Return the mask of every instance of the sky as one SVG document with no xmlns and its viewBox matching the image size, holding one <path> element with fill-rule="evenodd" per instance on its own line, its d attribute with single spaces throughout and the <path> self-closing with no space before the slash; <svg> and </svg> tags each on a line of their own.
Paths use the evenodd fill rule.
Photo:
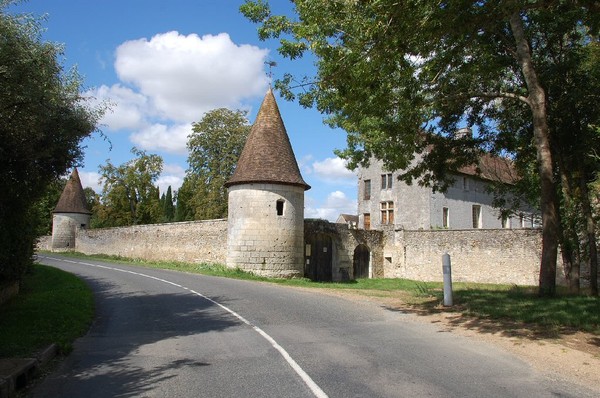
<svg viewBox="0 0 600 398">
<path fill-rule="evenodd" d="M 100 121 L 100 130 L 108 139 L 97 133 L 84 141 L 85 157 L 78 170 L 84 186 L 100 191 L 98 167 L 109 159 L 112 164 L 119 165 L 132 159 L 131 148 L 135 147 L 160 156 L 164 159 L 163 172 L 157 183 L 163 193 L 170 184 L 175 191 L 181 186 L 187 167 L 187 136 L 191 131 L 191 124 L 201 120 L 205 112 L 222 107 L 247 110 L 250 123 L 254 121 L 256 114 L 270 83 L 268 60 L 278 63 L 272 70 L 273 79 L 282 77 L 284 73 L 311 75 L 315 72 L 314 59 L 286 60 L 277 53 L 277 40 L 259 41 L 256 26 L 239 12 L 242 0 L 28 0 L 12 6 L 9 11 L 13 13 L 29 13 L 47 18 L 42 22 L 44 40 L 64 45 L 63 65 L 68 69 L 75 67 L 83 78 L 85 95 L 95 101 L 109 103 L 111 108 Z M 346 136 L 344 131 L 323 125 L 323 115 L 282 98 L 275 92 L 282 117 L 304 179 L 312 188 L 305 193 L 305 217 L 335 220 L 340 213 L 356 214 L 357 178 L 332 151 L 345 148 Z M 292 3 L 286 0 L 271 0 L 274 13 L 293 15 Z"/>
</svg>

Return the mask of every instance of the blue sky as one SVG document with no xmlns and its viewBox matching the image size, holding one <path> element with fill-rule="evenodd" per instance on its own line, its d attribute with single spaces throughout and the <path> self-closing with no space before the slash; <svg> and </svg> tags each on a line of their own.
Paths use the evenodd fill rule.
<svg viewBox="0 0 600 398">
<path fill-rule="evenodd" d="M 180 186 L 187 168 L 186 136 L 191 130 L 191 123 L 200 120 L 205 112 L 220 107 L 249 110 L 248 118 L 252 123 L 269 84 L 267 61 L 278 62 L 272 73 L 276 79 L 285 73 L 310 74 L 314 69 L 313 60 L 287 61 L 277 54 L 277 41 L 260 42 L 257 37 L 256 26 L 241 15 L 238 9 L 244 0 L 29 0 L 11 7 L 10 11 L 46 15 L 44 40 L 60 43 L 65 47 L 64 65 L 68 68 L 75 65 L 84 79 L 86 94 L 98 100 L 109 101 L 111 109 L 102 120 L 101 131 L 112 141 L 112 147 L 97 134 L 86 140 L 84 165 L 79 170 L 84 185 L 98 190 L 98 166 L 109 160 L 118 165 L 132 158 L 130 151 L 133 146 L 162 156 L 166 165 L 158 182 L 163 191 L 170 185 L 175 189 Z M 305 216 L 335 220 L 340 213 L 356 213 L 356 176 L 343 167 L 343 162 L 334 156 L 333 149 L 345 147 L 345 133 L 323 125 L 323 116 L 313 109 L 304 109 L 299 104 L 285 101 L 276 94 L 279 107 L 303 176 L 312 189 L 305 193 Z M 291 2 L 284 0 L 271 1 L 276 13 L 291 13 Z"/>
</svg>

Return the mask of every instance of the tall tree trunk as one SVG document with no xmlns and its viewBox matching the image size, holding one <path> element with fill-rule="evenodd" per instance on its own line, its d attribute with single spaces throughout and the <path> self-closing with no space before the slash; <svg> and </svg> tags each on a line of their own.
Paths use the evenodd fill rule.
<svg viewBox="0 0 600 398">
<path fill-rule="evenodd" d="M 572 177 L 565 173 L 566 168 L 564 158 L 559 152 L 555 151 L 555 157 L 558 163 L 558 167 L 560 174 L 564 206 L 567 213 L 560 214 L 561 221 L 560 224 L 560 240 L 561 252 L 565 274 L 568 284 L 570 293 L 576 294 L 580 294 L 580 276 L 581 254 L 580 241 L 577 232 L 577 225 L 576 219 L 571 215 L 578 210 L 575 209 L 576 203 L 574 199 L 574 190 Z"/>
<path fill-rule="evenodd" d="M 533 128 L 541 185 L 542 237 L 542 254 L 539 279 L 539 296 L 553 296 L 556 291 L 556 270 L 558 247 L 559 223 L 559 209 L 553 172 L 553 166 L 548 128 L 545 91 L 539 80 L 533 64 L 530 47 L 525 34 L 523 22 L 518 11 L 510 15 L 510 25 L 516 44 L 517 59 L 528 89 L 528 99 L 533 119 Z"/>
<path fill-rule="evenodd" d="M 588 247 L 590 279 L 590 288 L 592 296 L 598 296 L 598 260 L 597 245 L 595 233 L 595 223 L 591 207 L 589 192 L 586 175 L 582 160 L 579 160 L 580 172 L 580 185 L 582 210 L 586 225 L 586 234 Z"/>
</svg>

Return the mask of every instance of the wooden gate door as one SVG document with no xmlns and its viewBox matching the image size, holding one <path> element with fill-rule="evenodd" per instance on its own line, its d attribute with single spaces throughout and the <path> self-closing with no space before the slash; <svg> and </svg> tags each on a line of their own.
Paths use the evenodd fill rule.
<svg viewBox="0 0 600 398">
<path fill-rule="evenodd" d="M 370 251 L 366 245 L 361 244 L 354 249 L 353 263 L 354 279 L 364 278 L 368 278 L 369 276 Z"/>
<path fill-rule="evenodd" d="M 332 281 L 332 238 L 325 234 L 315 234 L 306 241 L 305 268 L 305 277 L 306 277 L 314 281 Z"/>
</svg>

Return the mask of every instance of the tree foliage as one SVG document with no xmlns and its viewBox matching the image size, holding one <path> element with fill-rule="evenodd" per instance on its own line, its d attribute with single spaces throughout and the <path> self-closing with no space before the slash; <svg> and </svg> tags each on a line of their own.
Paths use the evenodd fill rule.
<svg viewBox="0 0 600 398">
<path fill-rule="evenodd" d="M 96 124 L 101 114 L 101 109 L 91 108 L 80 95 L 81 79 L 75 70 L 65 71 L 61 62 L 62 48 L 54 43 L 43 42 L 40 35 L 41 26 L 39 21 L 30 16 L 8 14 L 6 10 L 14 2 L 7 0 L 0 0 L 0 103 L 0 188 L 2 195 L 0 202 L 0 280 L 18 280 L 32 259 L 38 221 L 34 207 L 37 200 L 42 197 L 48 185 L 62 176 L 82 158 L 81 140 L 96 130 Z"/>
<path fill-rule="evenodd" d="M 161 201 L 163 216 L 163 222 L 171 222 L 175 220 L 175 210 L 171 186 L 169 186 L 166 193 L 162 195 L 165 197 L 161 197 Z"/>
<path fill-rule="evenodd" d="M 115 166 L 108 159 L 105 165 L 100 165 L 99 170 L 103 186 L 100 202 L 93 209 L 95 215 L 93 227 L 110 227 L 153 223 L 162 222 L 162 209 L 160 205 L 159 190 L 155 185 L 157 179 L 162 171 L 163 161 L 159 155 L 147 153 L 134 147 L 131 151 L 135 158 L 119 166 Z"/>
<path fill-rule="evenodd" d="M 68 180 L 65 178 L 61 178 L 61 179 L 51 182 L 47 187 L 42 197 L 37 200 L 32 210 L 34 211 L 35 217 L 38 221 L 37 230 L 37 236 L 50 235 L 52 231 L 53 217 L 53 212 L 56 207 Z"/>
<path fill-rule="evenodd" d="M 200 122 L 193 123 L 193 132 L 189 136 L 187 145 L 189 152 L 188 162 L 189 168 L 182 186 L 178 191 L 177 202 L 177 220 L 204 219 L 222 218 L 227 216 L 227 191 L 224 184 L 232 175 L 250 130 L 250 126 L 246 117 L 247 112 L 238 110 L 234 111 L 223 108 L 208 111 Z"/>
<path fill-rule="evenodd" d="M 540 272 L 540 294 L 553 295 L 555 290 L 557 248 L 560 232 L 559 200 L 557 194 L 556 165 L 551 148 L 552 134 L 549 112 L 553 110 L 553 98 L 548 95 L 547 62 L 568 66 L 552 52 L 560 47 L 564 35 L 582 34 L 583 40 L 571 40 L 564 52 L 575 51 L 590 42 L 597 43 L 600 9 L 597 2 L 576 0 L 522 1 L 517 0 L 491 1 L 458 0 L 449 2 L 383 0 L 379 1 L 294 0 L 296 18 L 272 14 L 267 2 L 260 0 L 246 2 L 240 9 L 249 19 L 260 24 L 258 31 L 260 39 L 279 38 L 279 53 L 291 59 L 299 58 L 308 50 L 316 56 L 317 75 L 300 77 L 287 74 L 275 84 L 288 99 L 297 98 L 302 105 L 315 107 L 328 116 L 328 124 L 347 130 L 347 148 L 337 153 L 349 161 L 350 168 L 367 164 L 372 157 L 382 159 L 387 169 L 404 171 L 402 178 L 409 183 L 416 179 L 419 183 L 443 189 L 448 185 L 452 170 L 475 162 L 482 151 L 517 156 L 509 151 L 513 138 L 526 133 L 530 140 L 524 147 L 533 150 L 539 187 L 543 227 L 543 248 Z M 512 108 L 527 116 L 527 124 L 500 126 Z M 459 137 L 454 133 L 466 125 L 478 133 L 473 137 Z"/>
</svg>

